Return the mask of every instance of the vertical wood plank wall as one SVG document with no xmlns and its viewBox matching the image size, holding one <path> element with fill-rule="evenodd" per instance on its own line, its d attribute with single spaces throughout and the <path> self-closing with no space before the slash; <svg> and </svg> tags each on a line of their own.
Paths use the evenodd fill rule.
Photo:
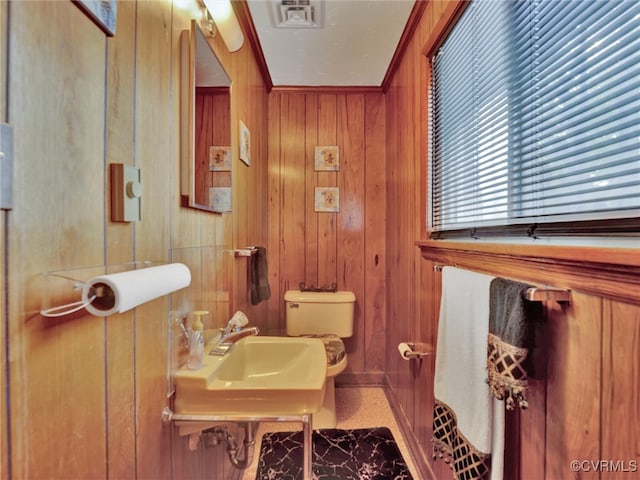
<svg viewBox="0 0 640 480">
<path fill-rule="evenodd" d="M 640 386 L 638 382 L 640 367 L 640 294 L 633 303 L 587 293 L 589 280 L 586 274 L 582 280 L 561 280 L 562 286 L 573 290 L 571 307 L 562 309 L 552 302 L 547 303 L 548 321 L 540 340 L 543 351 L 543 379 L 531 381 L 530 406 L 527 411 L 507 416 L 507 468 L 505 479 L 627 478 L 634 462 L 640 462 Z M 420 225 L 421 197 L 415 193 L 425 190 L 423 147 L 427 141 L 418 131 L 426 116 L 426 60 L 421 51 L 450 2 L 430 1 L 386 95 L 387 165 L 394 165 L 388 169 L 386 242 L 387 253 L 387 344 L 385 385 L 416 454 L 421 460 L 423 478 L 449 479 L 452 473 L 442 461 L 432 462 L 430 445 L 433 399 L 433 358 L 418 363 L 401 361 L 394 345 L 404 340 L 435 344 L 441 291 L 440 274 L 432 270 L 435 264 L 456 264 L 487 273 L 532 281 L 541 275 L 524 267 L 512 272 L 482 260 L 469 261 L 464 255 L 444 255 L 426 247 L 422 253 L 414 242 L 425 238 Z M 601 460 L 618 461 L 617 471 L 610 470 L 573 472 L 570 465 L 571 460 Z M 638 293 L 638 283 L 621 287 Z"/>
<path fill-rule="evenodd" d="M 384 96 L 380 93 L 324 93 L 320 92 L 296 93 L 274 91 L 269 96 L 269 239 L 268 250 L 272 296 L 269 305 L 268 331 L 279 332 L 284 330 L 284 293 L 289 289 L 297 289 L 302 281 L 308 285 L 323 286 L 335 283 L 338 289 L 353 291 L 356 297 L 356 317 L 353 337 L 345 340 L 349 361 L 347 370 L 338 381 L 350 383 L 370 383 L 381 384 L 385 349 L 385 277 L 386 253 L 384 237 L 385 219 L 385 186 L 387 171 L 384 164 L 385 146 Z M 339 146 L 339 172 L 314 171 L 314 146 Z M 316 187 L 339 187 L 339 213 L 316 212 L 313 204 Z"/>
<path fill-rule="evenodd" d="M 207 327 L 223 326 L 232 310 L 241 309 L 266 332 L 277 333 L 284 329 L 283 293 L 303 282 L 322 285 L 335 282 L 339 288 L 356 292 L 356 333 L 347 343 L 350 366 L 339 381 L 353 384 L 384 383 L 416 454 L 423 459 L 423 478 L 451 478 L 441 461 L 430 465 L 433 358 L 419 363 L 400 360 L 395 346 L 402 341 L 435 343 L 441 284 L 432 266 L 442 260 L 435 252 L 422 254 L 414 242 L 422 237 L 426 60 L 420 51 L 449 2 L 430 0 L 387 93 L 266 91 L 248 45 L 230 55 L 218 37 L 211 43 L 234 82 L 231 103 L 232 144 L 237 145 L 239 119 L 251 129 L 251 167 L 245 166 L 233 152 L 233 213 L 218 215 L 179 207 L 180 33 L 198 13 L 186 10 L 177 2 L 118 2 L 117 35 L 109 39 L 71 2 L 0 2 L 0 115 L 14 127 L 14 209 L 2 213 L 0 361 L 3 390 L 1 399 L 0 478 L 236 478 L 239 472 L 231 468 L 222 448 L 188 450 L 186 441 L 159 420 L 166 404 L 167 298 L 156 300 L 129 312 L 103 319 L 80 313 L 56 320 L 39 316 L 43 271 L 146 260 L 170 261 L 170 251 L 185 259 L 193 247 L 214 246 L 214 256 L 204 256 L 214 289 L 226 295 L 210 316 Z M 576 291 L 569 310 L 548 305 L 546 379 L 533 382 L 529 410 L 508 422 L 517 428 L 511 449 L 510 478 L 620 478 L 620 472 L 571 473 L 570 460 L 639 460 L 640 305 L 583 292 L 578 284 L 563 285 Z M 110 222 L 108 163 L 120 162 L 141 167 L 144 188 L 142 222 L 130 224 Z M 247 301 L 246 259 L 233 259 L 228 250 L 247 245 L 267 245 L 272 299 L 254 307 Z M 312 153 L 316 145 L 339 145 L 340 172 L 315 172 Z M 318 213 L 313 209 L 315 187 L 340 187 L 340 213 Z M 526 280 L 530 273 L 521 269 L 517 277 Z"/>
<path fill-rule="evenodd" d="M 231 171 L 210 171 L 210 146 L 231 147 L 230 91 L 228 87 L 216 87 L 196 88 L 195 109 L 195 135 L 196 141 L 194 147 L 195 164 L 194 193 L 195 200 L 198 205 L 210 206 L 209 188 L 214 187 L 231 187 Z"/>
<path fill-rule="evenodd" d="M 214 246 L 215 256 L 199 255 L 214 274 L 214 288 L 226 292 L 225 308 L 214 308 L 205 328 L 224 326 L 232 309 L 246 309 L 252 316 L 266 315 L 266 305 L 248 307 L 245 259 L 236 261 L 228 252 L 237 245 L 266 244 L 267 93 L 249 45 L 230 55 L 219 37 L 210 42 L 235 83 L 231 105 L 231 137 L 237 146 L 237 122 L 241 119 L 251 129 L 253 166 L 241 166 L 236 150 L 233 155 L 233 213 L 221 215 L 180 207 L 179 133 L 180 117 L 180 34 L 199 13 L 195 2 L 118 1 L 116 35 L 109 39 L 73 2 L 0 2 L 0 119 L 14 127 L 14 209 L 2 213 L 2 317 L 0 345 L 2 372 L 0 478 L 141 478 L 236 478 L 240 473 L 227 461 L 224 446 L 189 451 L 186 440 L 161 421 L 162 410 L 168 404 L 166 378 L 169 300 L 166 296 L 120 315 L 100 319 L 83 312 L 55 319 L 40 316 L 43 272 L 146 260 L 167 262 L 188 257 L 188 249 Z M 142 221 L 135 223 L 110 222 L 109 163 L 125 163 L 142 169 Z"/>
</svg>

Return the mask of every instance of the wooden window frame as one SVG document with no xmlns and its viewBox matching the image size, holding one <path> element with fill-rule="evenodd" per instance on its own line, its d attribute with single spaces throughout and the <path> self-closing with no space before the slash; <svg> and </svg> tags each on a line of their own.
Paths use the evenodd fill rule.
<svg viewBox="0 0 640 480">
<path fill-rule="evenodd" d="M 421 214 L 421 237 L 416 243 L 425 259 L 446 265 L 451 265 L 494 274 L 498 272 L 503 276 L 564 288 L 569 288 L 640 305 L 640 249 L 581 246 L 548 245 L 479 241 L 434 240 L 429 238 L 428 212 L 431 207 L 428 192 L 430 177 L 427 159 L 429 106 L 427 94 L 422 94 L 422 137 Z M 448 4 L 428 37 L 422 49 L 424 59 L 420 84 L 426 86 L 425 93 L 431 90 L 431 56 L 444 41 L 460 16 L 469 4 L 470 0 L 460 0 Z"/>
</svg>

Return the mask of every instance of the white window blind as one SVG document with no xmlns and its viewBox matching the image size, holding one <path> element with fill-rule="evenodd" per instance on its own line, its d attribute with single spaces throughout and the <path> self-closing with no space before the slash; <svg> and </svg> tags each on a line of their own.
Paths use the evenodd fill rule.
<svg viewBox="0 0 640 480">
<path fill-rule="evenodd" d="M 462 232 L 511 226 L 530 231 L 532 225 L 546 225 L 569 233 L 588 230 L 638 231 L 640 212 L 640 2 L 633 0 L 562 0 L 546 1 L 474 0 L 466 9 L 432 61 L 432 89 L 430 97 L 431 228 L 433 232 Z"/>
</svg>

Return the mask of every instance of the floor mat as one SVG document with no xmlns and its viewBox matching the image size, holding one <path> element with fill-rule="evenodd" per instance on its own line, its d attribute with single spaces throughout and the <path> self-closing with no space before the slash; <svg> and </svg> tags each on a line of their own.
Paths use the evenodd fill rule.
<svg viewBox="0 0 640 480">
<path fill-rule="evenodd" d="M 412 480 L 412 477 L 389 428 L 384 427 L 379 428 L 346 430 L 337 429 L 313 430 L 313 472 L 318 480 Z M 256 480 L 303 480 L 303 433 L 299 432 L 285 432 L 267 433 L 263 436 L 257 468 Z"/>
</svg>

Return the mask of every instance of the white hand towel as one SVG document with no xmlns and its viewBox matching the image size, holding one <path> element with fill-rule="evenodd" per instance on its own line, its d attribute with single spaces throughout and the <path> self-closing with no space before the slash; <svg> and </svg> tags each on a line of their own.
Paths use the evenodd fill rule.
<svg viewBox="0 0 640 480">
<path fill-rule="evenodd" d="M 436 355 L 434 392 L 436 400 L 436 414 L 434 420 L 434 445 L 440 454 L 445 454 L 452 459 L 451 465 L 457 476 L 464 470 L 462 478 L 501 480 L 503 471 L 504 411 L 502 404 L 491 397 L 486 378 L 487 337 L 489 330 L 489 297 L 491 276 L 446 266 L 442 273 L 442 293 Z M 442 426 L 443 416 L 447 418 L 448 425 Z M 462 458 L 475 453 L 476 459 Z M 436 422 L 442 427 L 438 436 Z M 442 434 L 445 430 L 452 433 Z"/>
</svg>

